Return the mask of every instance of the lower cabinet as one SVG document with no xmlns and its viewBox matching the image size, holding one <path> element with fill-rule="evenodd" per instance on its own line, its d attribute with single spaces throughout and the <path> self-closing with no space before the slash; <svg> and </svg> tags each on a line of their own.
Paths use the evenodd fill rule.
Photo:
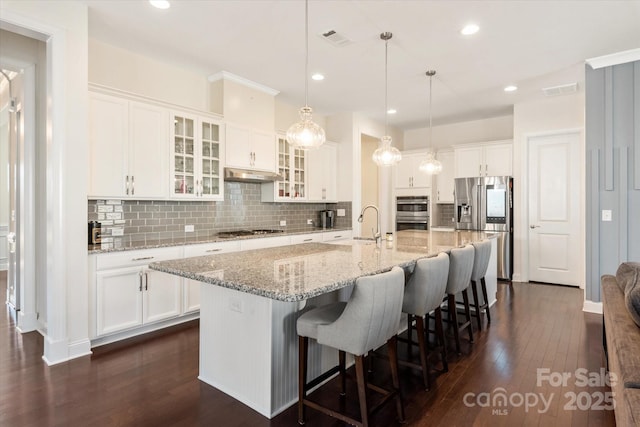
<svg viewBox="0 0 640 427">
<path fill-rule="evenodd" d="M 182 278 L 152 270 L 147 268 L 148 262 L 180 258 L 182 254 L 182 248 L 165 248 L 151 250 L 135 251 L 98 255 L 95 261 L 95 335 L 98 337 L 121 331 L 180 316 L 182 312 Z"/>
</svg>

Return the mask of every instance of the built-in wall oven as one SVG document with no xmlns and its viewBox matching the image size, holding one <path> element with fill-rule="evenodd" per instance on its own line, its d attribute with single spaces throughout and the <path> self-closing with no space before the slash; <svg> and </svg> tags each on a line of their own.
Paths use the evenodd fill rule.
<svg viewBox="0 0 640 427">
<path fill-rule="evenodd" d="M 398 196 L 396 199 L 396 231 L 407 230 L 429 230 L 429 196 Z"/>
</svg>

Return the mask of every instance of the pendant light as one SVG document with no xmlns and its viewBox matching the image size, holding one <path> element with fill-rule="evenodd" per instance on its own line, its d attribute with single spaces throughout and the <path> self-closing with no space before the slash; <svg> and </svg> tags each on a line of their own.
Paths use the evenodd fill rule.
<svg viewBox="0 0 640 427">
<path fill-rule="evenodd" d="M 401 160 L 401 154 L 399 150 L 391 145 L 393 139 L 388 134 L 387 118 L 388 114 L 387 97 L 388 92 L 387 88 L 388 84 L 388 80 L 387 76 L 388 70 L 388 40 L 392 38 L 392 33 L 388 32 L 380 33 L 380 38 L 385 41 L 385 110 L 384 108 L 385 116 L 385 136 L 381 137 L 381 146 L 375 150 L 372 156 L 373 161 L 379 166 L 392 166 Z"/>
<path fill-rule="evenodd" d="M 430 175 L 435 175 L 439 174 L 442 170 L 442 165 L 440 161 L 435 158 L 435 155 L 431 148 L 432 142 L 433 141 L 432 134 L 432 79 L 436 72 L 435 70 L 429 70 L 425 73 L 429 78 L 429 89 L 430 93 L 429 100 L 429 140 L 427 146 L 428 149 L 427 154 L 427 159 L 422 161 L 419 166 L 420 171 Z"/>
<path fill-rule="evenodd" d="M 305 106 L 299 110 L 300 120 L 289 127 L 286 134 L 286 138 L 289 144 L 293 147 L 305 150 L 318 148 L 325 142 L 326 138 L 324 129 L 317 124 L 312 119 L 312 108 L 308 106 L 308 0 L 305 0 Z"/>
</svg>

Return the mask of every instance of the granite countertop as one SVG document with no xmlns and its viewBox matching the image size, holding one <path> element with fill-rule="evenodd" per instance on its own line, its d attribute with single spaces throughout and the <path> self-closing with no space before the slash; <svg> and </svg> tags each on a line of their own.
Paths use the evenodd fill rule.
<svg viewBox="0 0 640 427">
<path fill-rule="evenodd" d="M 88 245 L 88 254 L 95 254 L 124 251 L 149 249 L 167 247 L 209 243 L 216 243 L 241 240 L 295 235 L 300 234 L 310 234 L 315 233 L 351 230 L 351 228 L 333 228 L 329 229 L 315 228 L 309 228 L 300 230 L 285 230 L 281 232 L 266 234 L 257 234 L 244 236 L 221 238 L 214 235 L 195 237 L 184 237 L 171 239 L 136 241 L 129 241 L 126 236 L 120 237 L 113 237 L 114 242 L 102 245 Z"/>
<path fill-rule="evenodd" d="M 394 241 L 383 241 L 378 245 L 368 240 L 349 240 L 331 243 L 309 243 L 166 261 L 151 263 L 149 268 L 203 282 L 282 301 L 301 301 L 351 285 L 358 277 L 387 271 L 398 265 L 411 273 L 417 259 L 431 256 L 471 242 L 493 237 L 493 233 L 465 231 L 451 232 L 427 231 L 400 231 Z"/>
</svg>

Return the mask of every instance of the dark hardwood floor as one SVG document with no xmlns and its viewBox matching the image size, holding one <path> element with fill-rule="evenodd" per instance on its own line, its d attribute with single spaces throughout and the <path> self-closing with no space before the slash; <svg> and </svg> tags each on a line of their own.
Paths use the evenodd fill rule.
<svg viewBox="0 0 640 427">
<path fill-rule="evenodd" d="M 492 324 L 476 335 L 475 344 L 466 344 L 460 357 L 450 354 L 449 373 L 433 374 L 432 389 L 424 392 L 420 373 L 401 368 L 402 389 L 408 426 L 615 426 L 613 411 L 593 409 L 600 393 L 611 391 L 607 386 L 580 387 L 576 382 L 575 371 L 580 368 L 596 374 L 603 365 L 601 316 L 582 312 L 582 292 L 577 289 L 557 286 L 515 283 L 498 285 L 498 302 L 492 309 Z M 92 355 L 49 367 L 42 361 L 43 339 L 36 331 L 22 335 L 15 331 L 8 309 L 4 307 L 0 321 L 0 426 L 253 426 L 297 426 L 297 416 L 294 406 L 272 420 L 268 420 L 242 404 L 198 380 L 198 324 L 166 334 L 100 350 Z M 551 373 L 571 373 L 565 385 L 551 386 L 547 380 L 538 387 L 538 368 L 546 368 Z M 372 418 L 375 426 L 395 426 L 395 406 L 390 404 Z M 340 422 L 309 409 L 307 426 L 343 426 Z M 332 392 L 338 388 L 334 380 L 314 395 L 318 400 L 337 402 Z M 387 376 L 382 361 L 374 360 L 373 380 L 385 383 Z M 577 405 L 592 409 L 571 409 L 570 393 L 582 393 Z M 0 294 L 3 301 L 6 291 L 6 272 L 0 272 Z M 502 393 L 511 403 L 504 407 L 492 401 Z M 356 402 L 348 402 L 346 409 L 357 413 Z M 533 395 L 551 402 L 547 407 L 540 400 L 534 405 Z M 529 399 L 530 408 L 520 405 L 521 399 Z M 399 344 L 401 356 L 406 353 L 406 345 Z"/>
</svg>

